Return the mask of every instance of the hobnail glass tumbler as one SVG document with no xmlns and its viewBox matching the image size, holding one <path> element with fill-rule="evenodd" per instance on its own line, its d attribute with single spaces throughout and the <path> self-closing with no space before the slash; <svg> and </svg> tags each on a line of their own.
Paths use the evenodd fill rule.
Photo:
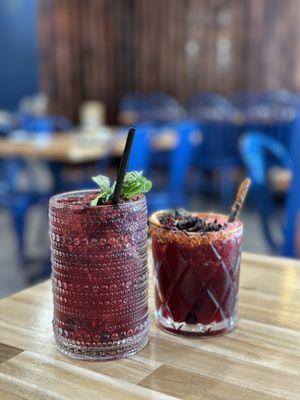
<svg viewBox="0 0 300 400">
<path fill-rule="evenodd" d="M 242 234 L 243 228 L 240 220 L 227 224 L 225 228 L 219 231 L 204 233 L 189 233 L 182 231 L 169 229 L 154 224 L 150 225 L 154 263 L 155 305 L 155 315 L 158 325 L 171 333 L 194 336 L 207 336 L 229 332 L 236 326 L 237 322 L 240 261 Z M 216 220 L 220 223 L 225 223 L 227 219 L 224 215 L 209 213 L 211 214 L 197 214 L 201 217 L 212 221 Z"/>
<path fill-rule="evenodd" d="M 95 360 L 115 359 L 131 355 L 142 349 L 148 343 L 148 329 L 149 323 L 148 300 L 147 237 L 147 208 L 144 196 L 115 205 L 90 206 L 90 200 L 98 194 L 92 191 L 78 191 L 54 196 L 50 199 L 49 214 L 51 247 L 52 281 L 54 308 L 53 326 L 57 349 L 67 356 L 78 359 Z"/>
</svg>

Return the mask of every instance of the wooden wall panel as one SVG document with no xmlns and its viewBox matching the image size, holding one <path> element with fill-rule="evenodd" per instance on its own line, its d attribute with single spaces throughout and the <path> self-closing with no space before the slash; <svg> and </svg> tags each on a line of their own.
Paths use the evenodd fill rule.
<svg viewBox="0 0 300 400">
<path fill-rule="evenodd" d="M 214 91 L 225 94 L 239 90 L 267 90 L 285 88 L 293 90 L 300 90 L 300 1 L 295 0 L 85 0 L 40 0 L 40 24 L 41 86 L 50 96 L 53 109 L 76 119 L 81 101 L 89 99 L 100 99 L 107 104 L 108 122 L 115 122 L 120 99 L 130 91 L 148 92 L 155 90 L 165 91 L 183 101 L 199 91 Z"/>
<path fill-rule="evenodd" d="M 300 48 L 299 44 L 300 34 L 300 24 L 298 23 L 300 14 L 300 2 L 297 0 L 247 0 L 245 3 L 247 19 L 247 34 L 245 38 L 245 46 L 247 50 L 247 57 L 244 64 L 247 71 L 245 82 L 245 87 L 254 90 L 271 90 L 284 88 L 292 90 L 300 90 L 300 84 L 299 76 L 300 66 Z"/>
</svg>

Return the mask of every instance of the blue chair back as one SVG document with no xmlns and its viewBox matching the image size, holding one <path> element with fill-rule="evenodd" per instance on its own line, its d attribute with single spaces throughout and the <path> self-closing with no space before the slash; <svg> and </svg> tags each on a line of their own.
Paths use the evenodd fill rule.
<svg viewBox="0 0 300 400">
<path fill-rule="evenodd" d="M 55 129 L 54 123 L 53 119 L 49 118 L 50 117 L 44 116 L 39 117 L 32 115 L 27 115 L 27 114 L 21 116 L 21 129 L 23 129 L 29 132 L 37 133 L 42 132 L 53 132 Z"/>
<path fill-rule="evenodd" d="M 127 170 L 130 171 L 136 170 L 137 171 L 143 170 L 146 175 L 149 168 L 151 157 L 152 152 L 151 145 L 151 136 L 154 132 L 154 127 L 150 124 L 138 124 L 135 128 L 136 130 L 134 139 L 131 150 L 130 158 L 129 158 Z"/>
<path fill-rule="evenodd" d="M 135 126 L 136 131 L 127 168 L 128 171 L 137 170 L 149 171 L 154 159 L 157 155 L 155 151 L 152 147 L 152 140 L 157 133 L 160 134 L 165 129 L 170 129 L 176 131 L 178 136 L 175 149 L 171 151 L 167 167 L 169 172 L 168 185 L 167 184 L 169 190 L 174 191 L 183 186 L 190 161 L 193 157 L 194 153 L 196 147 L 193 140 L 193 135 L 199 128 L 199 124 L 188 121 L 181 122 L 170 125 L 165 125 L 159 128 L 151 124 L 139 124 Z"/>
<path fill-rule="evenodd" d="M 184 192 L 185 190 L 186 177 L 189 169 L 194 160 L 195 154 L 198 147 L 194 135 L 200 131 L 200 127 L 197 123 L 190 121 L 183 121 L 175 125 L 175 128 L 178 133 L 178 140 L 177 144 L 175 148 L 172 152 L 170 160 L 169 173 L 169 190 L 173 193 L 180 192 Z"/>
<path fill-rule="evenodd" d="M 283 255 L 291 257 L 299 256 L 299 249 L 296 255 L 296 247 L 297 233 L 299 236 L 300 212 L 300 121 L 297 120 L 293 130 L 292 138 L 291 143 L 291 150 L 293 165 L 293 176 L 287 200 L 286 209 L 285 239 L 283 249 Z"/>
<path fill-rule="evenodd" d="M 186 112 L 183 106 L 174 98 L 165 93 L 161 92 L 153 92 L 148 96 L 149 106 L 149 112 L 151 120 L 157 123 L 165 123 L 174 121 L 178 121 L 186 117 Z"/>
<path fill-rule="evenodd" d="M 163 134 L 165 129 L 174 131 L 177 135 L 177 142 L 175 148 L 169 152 L 170 154 L 166 160 L 167 180 L 163 188 L 154 186 L 151 192 L 147 194 L 149 212 L 163 208 L 171 208 L 185 205 L 185 190 L 186 176 L 198 144 L 197 140 L 200 133 L 198 124 L 188 121 L 157 127 L 156 125 L 148 124 L 140 124 L 136 125 L 136 132 L 128 165 L 128 171 L 135 170 L 144 170 L 146 177 L 153 178 L 153 167 L 157 166 L 156 159 L 161 153 L 153 149 L 153 143 L 152 139 L 157 135 Z"/>
<path fill-rule="evenodd" d="M 280 253 L 283 244 L 277 240 L 274 235 L 273 230 L 272 220 L 279 224 L 280 229 L 283 228 L 279 217 L 278 219 L 279 212 L 278 208 L 274 202 L 267 180 L 267 174 L 269 167 L 275 163 L 286 168 L 291 168 L 292 162 L 290 155 L 284 146 L 277 141 L 257 131 L 250 131 L 243 136 L 240 142 L 240 148 L 242 156 L 248 170 L 248 174 L 252 180 L 252 186 L 250 192 L 253 197 L 255 205 L 259 213 L 261 225 L 267 242 L 273 252 Z"/>
<path fill-rule="evenodd" d="M 183 121 L 169 125 L 164 125 L 164 129 L 172 130 L 177 136 L 177 141 L 174 149 L 170 151 L 166 167 L 167 170 L 166 183 L 163 188 L 159 188 L 154 186 L 152 191 L 147 196 L 149 213 L 158 209 L 173 208 L 181 206 L 186 206 L 187 198 L 186 181 L 188 170 L 191 165 L 198 146 L 199 124 L 189 121 Z"/>
<path fill-rule="evenodd" d="M 147 122 L 156 123 L 164 123 L 170 121 L 178 120 L 185 117 L 186 114 L 184 109 L 176 99 L 162 92 L 152 92 L 147 94 L 133 93 L 127 95 L 121 102 L 120 109 L 121 113 L 132 112 L 137 123 L 143 123 Z"/>
<path fill-rule="evenodd" d="M 264 101 L 273 105 L 292 106 L 300 107 L 299 106 L 299 100 L 298 96 L 294 93 L 287 90 L 274 90 L 276 91 L 271 91 L 263 92 L 261 96 L 263 100 Z"/>
<path fill-rule="evenodd" d="M 16 158 L 9 158 L 0 160 L 0 208 L 5 208 L 10 214 L 14 228 L 17 240 L 19 261 L 21 266 L 26 270 L 27 264 L 25 254 L 25 235 L 26 231 L 25 227 L 27 214 L 31 205 L 43 202 L 43 203 L 48 204 L 48 200 L 51 194 L 44 190 L 40 191 L 36 186 L 36 182 L 33 175 L 30 167 L 25 160 Z M 20 178 L 27 174 L 28 184 L 25 188 L 20 187 Z"/>
<path fill-rule="evenodd" d="M 252 105 L 254 105 L 262 102 L 263 100 L 261 96 L 261 94 L 253 93 L 255 92 L 243 91 L 233 93 L 230 97 L 230 98 L 233 104 L 240 109 L 244 109 Z"/>
<path fill-rule="evenodd" d="M 142 115 L 147 111 L 148 107 L 147 101 L 144 94 L 138 93 L 128 93 L 122 100 L 120 104 L 120 111 L 121 113 L 130 112 L 135 114 L 136 121 L 138 122 L 142 119 Z"/>
<path fill-rule="evenodd" d="M 209 169 L 230 166 L 236 166 L 241 164 L 240 156 L 238 147 L 238 143 L 240 135 L 240 129 L 235 123 L 228 121 L 205 121 L 202 123 L 203 141 L 198 160 L 199 166 Z"/>
<path fill-rule="evenodd" d="M 234 94 L 231 98 L 236 106 L 239 110 L 243 119 L 243 125 L 244 131 L 259 131 L 277 140 L 285 146 L 289 151 L 290 147 L 290 139 L 293 126 L 297 116 L 297 108 L 299 108 L 299 103 L 295 95 L 286 91 L 274 91 L 276 92 L 255 93 L 247 92 Z"/>
<path fill-rule="evenodd" d="M 219 95 L 212 93 L 200 93 L 188 99 L 187 106 L 188 114 L 189 118 L 192 118 L 202 122 L 205 121 L 228 121 L 236 119 L 236 110 L 232 103 L 227 99 Z"/>
<path fill-rule="evenodd" d="M 71 127 L 71 122 L 66 118 L 62 116 L 58 116 L 52 115 L 38 117 L 33 115 L 23 115 L 21 118 L 21 128 L 27 131 L 35 133 L 44 132 L 51 133 L 57 131 L 68 131 Z"/>
<path fill-rule="evenodd" d="M 220 106 L 226 108 L 231 108 L 232 106 L 229 100 L 222 96 L 217 94 L 208 92 L 203 92 L 205 93 L 199 93 L 189 98 L 187 105 L 188 108 L 192 108 L 196 106 Z"/>
<path fill-rule="evenodd" d="M 276 140 L 264 134 L 257 131 L 249 131 L 241 138 L 240 145 L 241 153 L 248 170 L 248 172 L 252 180 L 254 185 L 267 185 L 267 171 L 271 163 L 274 164 L 274 160 L 277 160 L 277 164 L 287 168 L 291 168 L 292 163 L 290 154 L 282 144 Z M 268 158 L 268 154 L 272 156 L 272 162 Z"/>
</svg>

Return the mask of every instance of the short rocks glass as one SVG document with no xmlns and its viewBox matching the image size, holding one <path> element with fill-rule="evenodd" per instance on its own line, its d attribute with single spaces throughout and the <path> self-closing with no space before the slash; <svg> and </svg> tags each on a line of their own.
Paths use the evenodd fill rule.
<svg viewBox="0 0 300 400">
<path fill-rule="evenodd" d="M 90 206 L 90 200 L 96 196 L 98 192 L 88 191 L 80 191 L 57 195 L 51 198 L 49 210 L 54 310 L 53 325 L 57 349 L 62 353 L 72 358 L 92 360 L 114 359 L 129 356 L 142 349 L 148 343 L 148 328 L 149 324 L 148 301 L 147 236 L 147 210 L 144 196 L 115 205 Z"/>
<path fill-rule="evenodd" d="M 207 336 L 229 332 L 236 326 L 237 320 L 240 261 L 242 233 L 243 229 L 240 220 L 227 224 L 226 228 L 216 232 L 198 233 L 189 233 L 185 231 L 173 230 L 151 223 L 150 230 L 152 237 L 152 246 L 154 262 L 155 302 L 155 314 L 156 320 L 160 327 L 172 333 L 195 336 Z M 198 214 L 201 218 L 222 224 L 227 221 L 227 217 L 219 214 Z"/>
</svg>

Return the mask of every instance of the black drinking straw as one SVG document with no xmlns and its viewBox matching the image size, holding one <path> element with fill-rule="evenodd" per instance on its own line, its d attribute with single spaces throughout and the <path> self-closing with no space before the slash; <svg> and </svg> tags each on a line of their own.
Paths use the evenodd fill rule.
<svg viewBox="0 0 300 400">
<path fill-rule="evenodd" d="M 135 130 L 134 128 L 130 128 L 128 133 L 125 147 L 121 160 L 117 176 L 117 179 L 115 188 L 113 196 L 113 204 L 118 204 L 121 192 L 121 190 L 124 180 L 126 170 L 130 153 L 132 144 L 134 138 Z"/>
</svg>

